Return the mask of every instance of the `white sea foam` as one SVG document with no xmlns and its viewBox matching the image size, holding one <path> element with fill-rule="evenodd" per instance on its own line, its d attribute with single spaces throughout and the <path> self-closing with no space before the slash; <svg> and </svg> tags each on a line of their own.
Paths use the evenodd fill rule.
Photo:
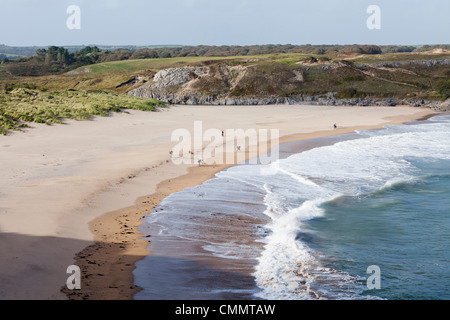
<svg viewBox="0 0 450 320">
<path fill-rule="evenodd" d="M 257 295 L 261 298 L 274 299 L 301 299 L 340 298 L 347 299 L 360 298 L 361 284 L 358 279 L 344 272 L 323 267 L 317 258 L 321 254 L 310 249 L 304 241 L 297 238 L 302 232 L 302 222 L 322 216 L 321 204 L 341 196 L 357 196 L 392 187 L 400 183 L 413 183 L 415 167 L 410 160 L 414 158 L 433 158 L 446 159 L 450 158 L 450 125 L 446 119 L 441 123 L 431 122 L 426 125 L 404 126 L 391 126 L 384 130 L 360 132 L 365 138 L 340 142 L 334 145 L 313 149 L 279 161 L 279 174 L 265 180 L 264 187 L 266 194 L 264 200 L 267 208 L 265 212 L 272 220 L 268 227 L 272 233 L 265 238 L 265 246 L 254 275 L 262 291 Z M 335 286 L 322 285 L 331 281 Z"/>
</svg>

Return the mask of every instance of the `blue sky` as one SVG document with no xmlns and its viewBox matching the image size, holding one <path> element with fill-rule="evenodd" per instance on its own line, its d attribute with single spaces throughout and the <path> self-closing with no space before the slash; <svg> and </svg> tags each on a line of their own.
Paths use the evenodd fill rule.
<svg viewBox="0 0 450 320">
<path fill-rule="evenodd" d="M 169 44 L 194 45 L 308 44 L 387 44 L 404 45 L 427 44 L 450 44 L 450 0 L 287 0 L 99 0 L 0 0 L 0 42 L 11 46 L 104 44 L 109 45 L 165 45 Z M 69 16 L 66 12 L 68 5 L 78 5 L 81 10 L 81 30 L 69 30 L 66 25 L 66 21 Z M 370 15 L 365 12 L 370 5 L 378 5 L 381 9 L 381 30 L 369 30 L 366 26 L 366 21 Z"/>
</svg>

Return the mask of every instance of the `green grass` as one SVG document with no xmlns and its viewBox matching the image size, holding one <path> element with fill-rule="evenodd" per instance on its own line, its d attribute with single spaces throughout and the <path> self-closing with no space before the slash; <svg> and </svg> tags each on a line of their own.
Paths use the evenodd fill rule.
<svg viewBox="0 0 450 320">
<path fill-rule="evenodd" d="M 80 68 L 81 69 L 90 69 L 92 73 L 102 75 L 102 74 L 121 73 L 130 73 L 148 70 L 157 71 L 168 68 L 177 67 L 193 64 L 197 64 L 206 61 L 217 61 L 230 59 L 230 57 L 182 57 L 178 58 L 145 59 L 117 61 L 113 62 L 101 63 Z"/>
<path fill-rule="evenodd" d="M 270 54 L 266 55 L 246 56 L 209 57 L 184 57 L 172 58 L 148 59 L 126 60 L 95 64 L 79 68 L 79 70 L 90 69 L 93 74 L 106 74 L 128 72 L 135 72 L 147 70 L 157 71 L 168 68 L 201 64 L 205 62 L 232 62 L 236 64 L 245 64 L 249 62 L 249 60 L 260 61 L 276 61 L 288 63 L 298 62 L 299 60 L 303 60 L 307 57 L 311 57 L 311 55 L 301 54 L 280 54 L 276 55 Z"/>
<path fill-rule="evenodd" d="M 143 99 L 131 96 L 105 91 L 82 91 L 70 90 L 50 92 L 44 92 L 23 88 L 16 88 L 11 91 L 0 94 L 0 134 L 6 134 L 12 130 L 20 130 L 32 122 L 50 125 L 54 123 L 64 124 L 64 119 L 88 120 L 95 116 L 108 116 L 113 112 L 121 112 L 127 109 L 131 109 L 147 111 L 156 111 L 158 107 L 165 106 L 162 102 L 149 99 Z"/>
</svg>

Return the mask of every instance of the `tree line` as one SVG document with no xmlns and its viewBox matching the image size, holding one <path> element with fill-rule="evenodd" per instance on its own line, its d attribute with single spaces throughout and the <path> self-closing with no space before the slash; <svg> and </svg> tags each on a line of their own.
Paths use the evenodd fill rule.
<svg viewBox="0 0 450 320">
<path fill-rule="evenodd" d="M 103 62 L 137 59 L 156 59 L 180 57 L 226 56 L 248 56 L 268 54 L 293 53 L 300 53 L 316 55 L 326 55 L 331 57 L 346 54 L 376 54 L 406 52 L 414 52 L 430 50 L 437 48 L 450 49 L 450 45 L 420 46 L 388 46 L 366 45 L 313 45 L 309 44 L 303 45 L 270 45 L 238 46 L 207 46 L 203 45 L 197 46 L 157 47 L 130 49 L 132 48 L 102 49 L 96 46 L 87 46 L 81 49 L 73 51 L 63 47 L 52 46 L 47 48 L 38 48 L 35 55 L 13 59 L 3 56 L 0 60 L 3 64 L 7 63 L 11 74 L 21 76 L 35 76 L 65 72 L 83 66 Z"/>
</svg>

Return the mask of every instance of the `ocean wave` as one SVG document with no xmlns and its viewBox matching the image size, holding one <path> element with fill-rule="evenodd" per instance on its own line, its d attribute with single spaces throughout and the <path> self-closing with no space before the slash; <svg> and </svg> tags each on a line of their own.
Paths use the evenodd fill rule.
<svg viewBox="0 0 450 320">
<path fill-rule="evenodd" d="M 359 139 L 342 141 L 330 146 L 321 147 L 309 150 L 279 161 L 277 174 L 264 181 L 266 213 L 271 219 L 269 225 L 270 235 L 266 236 L 264 250 L 259 258 L 254 276 L 262 290 L 257 297 L 269 299 L 319 299 L 328 298 L 351 299 L 378 299 L 374 297 L 362 295 L 363 288 L 357 276 L 323 266 L 319 258 L 322 253 L 311 250 L 304 238 L 297 236 L 302 232 L 303 222 L 323 216 L 322 205 L 342 197 L 356 197 L 384 193 L 421 182 L 423 177 L 417 176 L 418 169 L 413 159 L 450 159 L 450 130 L 449 122 L 441 118 L 439 123 L 431 122 L 426 125 L 391 126 L 381 130 L 358 132 L 365 137 Z"/>
</svg>

